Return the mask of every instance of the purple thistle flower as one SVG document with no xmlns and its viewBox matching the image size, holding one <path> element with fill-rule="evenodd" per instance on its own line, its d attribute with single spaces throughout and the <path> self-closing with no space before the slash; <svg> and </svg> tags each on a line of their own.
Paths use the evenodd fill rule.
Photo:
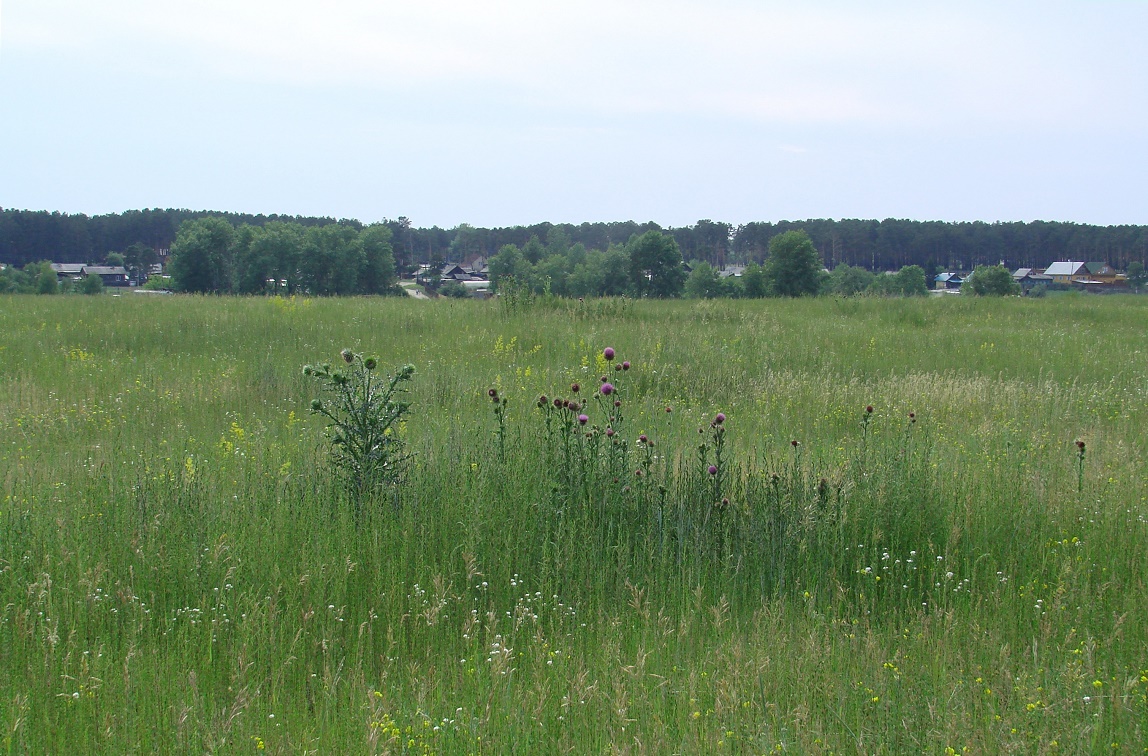
<svg viewBox="0 0 1148 756">
<path fill-rule="evenodd" d="M 608 361 L 612 361 L 615 356 L 615 350 L 611 347 L 606 347 L 603 351 L 603 357 Z"/>
<path fill-rule="evenodd" d="M 717 474 L 718 470 L 717 466 L 715 465 L 711 465 L 708 467 L 708 471 L 711 476 Z"/>
<path fill-rule="evenodd" d="M 605 432 L 605 433 L 608 438 L 612 438 L 615 434 L 615 431 L 611 428 L 608 427 Z"/>
<path fill-rule="evenodd" d="M 579 424 L 584 425 L 588 422 L 589 418 L 586 414 L 580 414 L 578 417 Z"/>
<path fill-rule="evenodd" d="M 621 401 L 619 400 L 615 400 L 614 405 L 615 408 L 620 408 L 621 406 Z"/>
<path fill-rule="evenodd" d="M 614 368 L 616 372 L 617 371 L 621 371 L 623 369 L 622 368 L 621 364 L 615 364 Z"/>
<path fill-rule="evenodd" d="M 607 396 L 613 393 L 615 389 L 613 385 L 608 382 L 606 382 L 601 385 L 600 390 L 602 394 Z"/>
<path fill-rule="evenodd" d="M 725 414 L 720 412 L 715 416 L 714 423 L 719 425 L 725 422 L 726 418 Z"/>
<path fill-rule="evenodd" d="M 640 434 L 638 441 L 644 444 L 648 442 L 648 437 L 644 434 Z"/>
<path fill-rule="evenodd" d="M 578 393 L 580 390 L 580 385 L 577 383 L 573 383 L 571 386 L 571 391 L 574 393 Z"/>
<path fill-rule="evenodd" d="M 563 400 L 560 398 L 555 398 L 553 401 L 553 406 L 557 409 L 563 408 Z"/>
<path fill-rule="evenodd" d="M 621 365 L 623 370 L 629 370 L 631 365 L 629 361 L 623 361 Z"/>
</svg>

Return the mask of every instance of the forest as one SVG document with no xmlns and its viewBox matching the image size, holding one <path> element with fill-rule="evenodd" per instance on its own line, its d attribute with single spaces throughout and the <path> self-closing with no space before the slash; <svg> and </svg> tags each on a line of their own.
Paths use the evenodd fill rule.
<svg viewBox="0 0 1148 756">
<path fill-rule="evenodd" d="M 1121 270 L 1133 262 L 1148 263 L 1148 225 L 1097 226 L 1055 221 L 1009 222 L 953 222 L 888 219 L 883 220 L 821 219 L 733 224 L 705 219 L 684 227 L 663 227 L 653 222 L 542 223 L 501 228 L 481 228 L 463 224 L 451 229 L 418 227 L 408 218 L 402 216 L 376 224 L 390 229 L 396 265 L 401 273 L 419 263 L 464 262 L 479 257 L 491 257 L 510 244 L 525 250 L 533 238 L 550 249 L 577 246 L 602 253 L 648 231 L 659 230 L 675 239 L 685 261 L 706 262 L 718 268 L 731 263 L 764 262 L 772 238 L 792 230 L 805 230 L 829 270 L 843 264 L 875 271 L 897 270 L 912 264 L 931 269 L 964 269 L 1003 263 L 1007 267 L 1044 267 L 1056 260 L 1104 261 Z M 121 252 L 137 242 L 155 249 L 170 249 L 183 221 L 209 217 L 225 218 L 233 227 L 289 223 L 308 228 L 335 224 L 360 231 L 368 225 L 353 219 L 231 213 L 177 209 L 143 209 L 96 216 L 0 208 L 0 262 L 19 267 L 42 260 L 64 263 L 85 263 L 104 259 L 109 252 Z"/>
</svg>

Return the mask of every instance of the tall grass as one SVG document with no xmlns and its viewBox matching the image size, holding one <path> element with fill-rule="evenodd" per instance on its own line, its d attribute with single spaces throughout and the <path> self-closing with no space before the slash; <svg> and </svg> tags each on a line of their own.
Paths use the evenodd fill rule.
<svg viewBox="0 0 1148 756">
<path fill-rule="evenodd" d="M 109 297 L 0 299 L 0 744 L 9 752 L 253 750 L 400 753 L 692 752 L 1132 752 L 1146 739 L 1148 662 L 1145 448 L 1148 435 L 1147 303 L 1134 298 L 1029 301 L 560 302 L 515 303 L 177 298 L 144 301 Z M 415 455 L 399 497 L 371 502 L 360 519 L 327 465 L 321 423 L 306 411 L 315 392 L 301 365 L 335 359 L 341 347 L 379 355 L 382 368 L 415 363 L 411 413 L 401 431 Z M 604 374 L 618 387 L 619 409 L 595 392 Z M 554 397 L 584 402 L 578 413 L 552 407 Z M 486 392 L 507 398 L 501 423 Z M 1087 443 L 1078 486 L 1077 438 Z"/>
</svg>

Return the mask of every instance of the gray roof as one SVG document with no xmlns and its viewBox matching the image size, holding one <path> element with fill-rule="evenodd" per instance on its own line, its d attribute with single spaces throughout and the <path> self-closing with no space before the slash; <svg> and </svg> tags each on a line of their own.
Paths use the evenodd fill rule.
<svg viewBox="0 0 1148 756">
<path fill-rule="evenodd" d="M 51 263 L 51 269 L 59 274 L 79 275 L 82 273 L 85 266 L 84 264 Z"/>
<path fill-rule="evenodd" d="M 106 275 L 127 275 L 127 270 L 122 266 L 83 266 L 83 274 Z"/>
<path fill-rule="evenodd" d="M 1049 266 L 1044 273 L 1049 276 L 1068 276 L 1077 275 L 1087 271 L 1085 263 L 1081 262 L 1067 261 L 1058 261 Z"/>
</svg>

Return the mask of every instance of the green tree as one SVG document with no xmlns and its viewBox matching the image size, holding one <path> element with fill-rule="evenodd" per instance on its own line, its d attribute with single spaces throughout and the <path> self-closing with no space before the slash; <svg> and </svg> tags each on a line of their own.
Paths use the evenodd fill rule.
<svg viewBox="0 0 1148 756">
<path fill-rule="evenodd" d="M 765 269 L 755 263 L 751 262 L 745 269 L 741 277 L 742 287 L 742 295 L 747 298 L 761 298 L 769 295 L 769 281 Z"/>
<path fill-rule="evenodd" d="M 821 260 L 811 240 L 804 230 L 786 232 L 771 239 L 769 246 L 769 256 L 766 265 L 773 292 L 780 296 L 796 297 L 814 295 L 818 293 L 820 285 Z"/>
<path fill-rule="evenodd" d="M 532 266 L 525 258 L 521 250 L 515 244 L 506 244 L 498 252 L 487 261 L 488 267 L 488 273 L 492 286 L 497 290 L 499 282 L 512 277 L 517 281 L 524 284 L 531 280 Z"/>
<path fill-rule="evenodd" d="M 364 253 L 359 241 L 358 230 L 352 226 L 340 223 L 307 229 L 303 243 L 301 264 L 302 282 L 305 288 L 315 295 L 349 295 L 357 291 L 359 273 L 364 263 Z"/>
<path fill-rule="evenodd" d="M 723 296 L 726 292 L 725 288 L 715 269 L 707 262 L 703 261 L 697 263 L 688 276 L 684 286 L 684 293 L 687 298 L 696 299 L 709 299 Z"/>
<path fill-rule="evenodd" d="M 925 271 L 920 265 L 909 265 L 901 268 L 895 276 L 897 288 L 902 296 L 927 296 L 929 291 Z"/>
<path fill-rule="evenodd" d="M 123 254 L 116 252 L 108 252 L 105 258 L 105 265 L 112 267 L 120 267 L 125 266 L 125 257 Z"/>
<path fill-rule="evenodd" d="M 993 266 L 978 266 L 973 273 L 962 285 L 961 290 L 962 294 L 968 293 L 977 296 L 996 296 L 1017 295 L 1021 294 L 1021 286 L 1013 278 L 1008 269 L 1001 265 Z"/>
<path fill-rule="evenodd" d="M 872 294 L 887 296 L 924 296 L 928 294 L 928 289 L 923 268 L 915 265 L 910 265 L 904 267 L 895 274 L 885 274 L 875 276 L 867 291 Z"/>
<path fill-rule="evenodd" d="M 104 286 L 102 279 L 99 275 L 89 274 L 83 278 L 78 288 L 79 292 L 86 295 L 97 295 L 103 293 L 105 287 Z"/>
<path fill-rule="evenodd" d="M 232 259 L 232 246 L 235 235 L 234 229 L 228 221 L 218 217 L 206 217 L 185 221 L 181 224 L 175 241 L 171 247 L 169 269 L 173 285 L 177 290 L 195 293 L 222 293 L 231 291 Z"/>
<path fill-rule="evenodd" d="M 1128 264 L 1126 272 L 1129 284 L 1135 292 L 1140 290 L 1148 281 L 1148 274 L 1143 263 L 1139 261 L 1134 261 Z"/>
<path fill-rule="evenodd" d="M 870 287 L 875 277 L 873 273 L 859 266 L 853 266 L 843 263 L 834 268 L 830 274 L 826 293 L 842 296 L 850 296 L 863 293 Z"/>
<path fill-rule="evenodd" d="M 51 295 L 58 293 L 60 289 L 56 272 L 52 269 L 48 263 L 40 263 L 40 271 L 36 279 L 36 293 L 41 294 Z"/>
<path fill-rule="evenodd" d="M 263 235 L 263 228 L 256 226 L 244 224 L 236 229 L 232 250 L 234 267 L 234 290 L 241 294 L 257 294 L 267 291 L 267 280 L 271 274 L 272 263 L 262 255 L 256 241 Z"/>
<path fill-rule="evenodd" d="M 629 257 L 629 277 L 634 296 L 645 296 L 657 298 L 666 298 L 678 296 L 682 291 L 686 277 L 680 250 L 674 238 L 656 230 L 651 230 L 639 236 L 632 236 L 626 246 Z"/>
<path fill-rule="evenodd" d="M 532 265 L 534 265 L 541 261 L 548 251 L 536 235 L 531 237 L 522 248 L 522 253 L 525 259 Z"/>
<path fill-rule="evenodd" d="M 146 279 L 151 268 L 158 260 L 158 256 L 153 248 L 140 242 L 136 242 L 126 248 L 122 254 L 125 266 L 137 282 L 142 283 Z"/>
<path fill-rule="evenodd" d="M 363 263 L 359 275 L 359 291 L 365 294 L 384 294 L 389 292 L 396 284 L 395 263 L 392 245 L 392 235 L 390 229 L 382 224 L 374 224 L 363 229 L 359 236 L 359 241 L 363 255 Z"/>
</svg>

